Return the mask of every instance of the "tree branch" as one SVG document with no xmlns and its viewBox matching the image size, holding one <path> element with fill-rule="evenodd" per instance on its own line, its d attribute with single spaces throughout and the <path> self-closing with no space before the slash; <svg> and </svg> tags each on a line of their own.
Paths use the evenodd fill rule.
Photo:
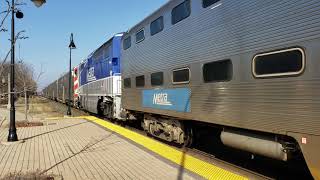
<svg viewBox="0 0 320 180">
<path fill-rule="evenodd" d="M 26 31 L 24 30 L 20 31 L 16 34 L 16 35 L 14 39 L 15 39 L 14 44 L 16 44 L 17 40 L 20 39 L 26 39 L 29 37 L 23 36 L 20 35 Z M 7 53 L 3 61 L 1 62 L 0 67 L 4 67 L 3 66 L 6 62 L 10 54 L 12 49 L 10 47 L 10 49 Z M 3 69 L 0 69 L 0 76 L 2 76 L 3 70 L 5 69 L 1 68 Z"/>
<path fill-rule="evenodd" d="M 3 27 L 4 23 L 7 18 L 9 15 L 11 11 L 10 8 L 11 10 L 10 2 L 7 0 L 6 1 L 8 7 L 6 11 L 1 12 L 1 14 L 5 14 L 3 19 L 2 20 L 0 24 L 0 32 L 4 32 L 8 30 L 4 28 Z"/>
</svg>

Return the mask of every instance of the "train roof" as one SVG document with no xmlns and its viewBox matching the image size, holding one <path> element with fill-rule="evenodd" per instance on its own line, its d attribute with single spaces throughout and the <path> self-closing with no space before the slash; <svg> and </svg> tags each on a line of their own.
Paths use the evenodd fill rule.
<svg viewBox="0 0 320 180">
<path fill-rule="evenodd" d="M 128 30 L 126 33 L 127 34 L 131 33 L 133 30 L 134 32 L 141 29 L 141 25 L 145 23 L 146 22 L 150 23 L 155 20 L 160 16 L 164 14 L 167 10 L 167 9 L 171 8 L 170 9 L 174 7 L 182 2 L 186 1 L 184 0 L 169 0 L 169 1 L 156 10 L 146 17 L 141 21 L 129 29 Z"/>
<path fill-rule="evenodd" d="M 121 33 L 117 33 L 114 35 L 108 40 L 99 47 L 93 51 L 93 52 L 89 54 L 88 58 L 92 57 L 93 55 L 101 49 L 108 45 L 110 43 L 111 43 L 115 36 L 116 37 L 123 36 L 124 32 L 119 32 Z"/>
</svg>

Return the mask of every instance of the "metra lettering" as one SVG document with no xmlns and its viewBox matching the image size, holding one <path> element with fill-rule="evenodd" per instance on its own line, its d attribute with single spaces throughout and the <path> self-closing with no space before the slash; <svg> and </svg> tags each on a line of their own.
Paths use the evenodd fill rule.
<svg viewBox="0 0 320 180">
<path fill-rule="evenodd" d="M 90 81 L 96 80 L 94 73 L 94 67 L 92 67 L 88 69 L 87 76 L 87 80 Z"/>
<path fill-rule="evenodd" d="M 88 76 L 91 77 L 95 76 L 94 75 L 94 67 L 91 67 L 88 72 Z"/>
<path fill-rule="evenodd" d="M 163 105 L 170 106 L 172 105 L 171 102 L 168 101 L 168 94 L 166 93 L 156 93 L 158 94 L 154 94 L 153 99 L 153 104 L 159 105 Z"/>
</svg>

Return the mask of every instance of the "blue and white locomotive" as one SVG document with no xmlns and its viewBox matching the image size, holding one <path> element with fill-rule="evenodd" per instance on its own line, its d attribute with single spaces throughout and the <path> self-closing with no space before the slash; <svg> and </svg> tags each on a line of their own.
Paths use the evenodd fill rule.
<svg viewBox="0 0 320 180">
<path fill-rule="evenodd" d="M 91 112 L 111 118 L 120 118 L 121 88 L 120 57 L 121 39 L 124 33 L 119 33 L 114 36 L 92 53 L 90 54 L 88 58 L 81 62 L 78 68 L 78 73 L 74 73 L 79 79 L 79 89 L 74 92 L 78 92 L 78 96 L 76 100 L 76 105 L 79 107 Z"/>
</svg>

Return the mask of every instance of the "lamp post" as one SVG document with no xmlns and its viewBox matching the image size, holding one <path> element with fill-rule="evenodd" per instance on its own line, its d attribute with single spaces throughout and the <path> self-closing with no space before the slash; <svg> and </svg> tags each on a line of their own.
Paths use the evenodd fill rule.
<svg viewBox="0 0 320 180">
<path fill-rule="evenodd" d="M 70 51 L 69 67 L 69 86 L 68 91 L 69 95 L 68 106 L 67 115 L 70 116 L 71 116 L 71 60 L 72 56 L 71 55 L 72 49 L 76 49 L 76 48 L 73 38 L 73 33 L 71 33 L 70 39 L 70 43 L 68 47 L 69 47 Z"/>
<path fill-rule="evenodd" d="M 15 106 L 14 101 L 15 75 L 15 40 L 16 42 L 15 35 L 15 19 L 14 15 L 16 15 L 16 18 L 20 19 L 23 18 L 23 13 L 20 11 L 15 9 L 15 2 L 16 1 L 12 0 L 11 9 L 12 18 L 11 19 L 11 55 L 10 74 L 10 81 L 11 79 L 10 88 L 10 97 L 7 98 L 10 98 L 10 122 L 8 140 L 10 142 L 18 141 L 18 138 L 16 133 L 15 118 Z M 47 1 L 45 0 L 30 0 L 38 7 L 39 7 Z"/>
</svg>

